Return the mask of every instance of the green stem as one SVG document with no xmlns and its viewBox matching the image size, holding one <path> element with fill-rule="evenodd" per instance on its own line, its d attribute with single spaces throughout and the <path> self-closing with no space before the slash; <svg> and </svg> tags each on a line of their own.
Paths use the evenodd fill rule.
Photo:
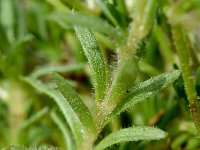
<svg viewBox="0 0 200 150">
<path fill-rule="evenodd" d="M 103 102 L 99 103 L 98 104 L 98 110 L 96 122 L 98 123 L 96 125 L 98 129 L 96 130 L 100 131 L 106 124 L 109 117 L 108 117 L 115 108 L 121 101 L 124 96 L 126 95 L 127 91 L 133 84 L 136 78 L 137 73 L 138 71 L 138 67 L 137 65 L 138 61 L 135 57 L 129 56 L 130 57 L 123 60 L 125 61 L 120 63 L 118 67 L 118 70 L 115 75 L 111 86 L 107 92 L 107 93 Z"/>
<path fill-rule="evenodd" d="M 174 26 L 172 27 L 174 39 L 176 46 L 177 52 L 180 60 L 182 71 L 182 72 L 184 83 L 185 88 L 189 103 L 189 107 L 197 130 L 198 135 L 200 135 L 200 109 L 197 97 L 197 94 L 195 89 L 194 82 L 192 74 L 192 71 L 190 67 L 189 62 L 187 47 L 186 42 L 184 38 L 183 29 L 180 27 L 182 26 Z"/>
<path fill-rule="evenodd" d="M 134 20 L 131 24 L 128 37 L 127 38 L 126 43 L 120 47 L 120 49 L 118 55 L 119 59 L 118 66 L 118 70 L 115 75 L 111 86 L 107 92 L 104 101 L 98 104 L 97 112 L 97 116 L 96 123 L 98 127 L 98 129 L 99 133 L 106 124 L 109 118 L 109 116 L 122 99 L 126 94 L 128 89 L 134 82 L 135 81 L 138 70 L 138 60 L 137 51 L 140 46 L 140 44 L 142 41 L 147 35 L 151 29 L 152 28 L 154 15 L 156 9 L 155 9 L 157 4 L 157 0 L 142 0 L 136 5 L 138 6 L 135 12 Z"/>
<path fill-rule="evenodd" d="M 9 123 L 10 133 L 9 144 L 12 145 L 17 145 L 19 141 L 18 135 L 20 130 L 20 127 L 23 121 L 24 121 L 25 113 L 25 105 L 24 101 L 26 98 L 26 93 L 24 93 L 24 90 L 22 86 L 19 81 L 12 80 L 8 80 L 7 84 L 7 88 L 10 93 L 8 99 L 9 118 Z"/>
<path fill-rule="evenodd" d="M 120 50 L 120 52 L 119 57 L 120 61 L 124 61 L 124 59 L 131 56 L 136 55 L 138 49 L 143 39 L 147 36 L 151 29 L 154 23 L 154 21 L 157 3 L 158 3 L 157 0 L 139 0 L 141 1 L 137 1 L 137 6 L 135 9 L 133 19 L 134 21 L 131 23 L 128 37 L 127 38 L 127 42 Z"/>
</svg>

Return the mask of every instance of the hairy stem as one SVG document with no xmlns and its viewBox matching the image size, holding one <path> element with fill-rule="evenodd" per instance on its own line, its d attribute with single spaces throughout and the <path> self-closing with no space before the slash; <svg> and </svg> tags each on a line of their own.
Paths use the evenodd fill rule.
<svg viewBox="0 0 200 150">
<path fill-rule="evenodd" d="M 180 61 L 184 83 L 185 88 L 189 103 L 189 106 L 192 116 L 194 122 L 197 130 L 198 135 L 200 135 L 200 109 L 197 97 L 197 94 L 195 89 L 194 82 L 192 74 L 192 71 L 189 64 L 189 60 L 188 55 L 189 55 L 187 49 L 188 49 L 186 43 L 185 45 L 186 41 L 184 39 L 183 28 L 182 30 L 181 26 L 173 26 L 173 34 L 176 47 L 177 51 Z"/>
</svg>

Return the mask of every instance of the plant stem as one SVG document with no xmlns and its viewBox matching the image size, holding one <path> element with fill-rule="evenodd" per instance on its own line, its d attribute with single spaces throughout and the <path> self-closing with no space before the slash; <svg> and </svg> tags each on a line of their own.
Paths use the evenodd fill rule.
<svg viewBox="0 0 200 150">
<path fill-rule="evenodd" d="M 146 0 L 142 0 L 137 4 L 138 6 L 136 11 L 135 9 L 135 13 L 134 20 L 131 24 L 130 31 L 129 29 L 129 34 L 124 45 L 121 46 L 118 55 L 118 70 L 115 75 L 112 84 L 105 97 L 104 101 L 98 104 L 97 113 L 96 125 L 98 126 L 97 129 L 98 133 L 102 130 L 105 125 L 106 125 L 110 115 L 117 105 L 122 99 L 127 92 L 127 91 L 134 82 L 135 81 L 138 70 L 138 60 L 137 51 L 140 46 L 140 44 L 142 41 L 147 35 L 152 27 L 153 23 L 152 18 L 154 18 L 155 9 L 157 0 L 152 0 L 148 1 Z"/>
<path fill-rule="evenodd" d="M 125 94 L 126 96 L 127 91 L 133 84 L 136 78 L 138 70 L 138 65 L 137 67 L 138 60 L 134 57 L 131 55 L 130 54 L 129 58 L 124 58 L 124 61 L 119 64 L 118 69 L 114 77 L 114 79 L 112 82 L 112 84 L 107 93 L 103 102 L 99 103 L 98 104 L 97 116 L 98 116 L 96 120 L 97 124 L 96 124 L 98 132 L 99 130 L 100 132 L 105 125 L 106 124 L 109 117 L 108 117 L 115 108 L 121 101 L 124 96 Z"/>
<path fill-rule="evenodd" d="M 197 134 L 200 135 L 200 109 L 197 97 L 197 94 L 195 89 L 194 82 L 192 74 L 192 71 L 189 64 L 189 57 L 188 59 L 189 54 L 188 54 L 186 42 L 184 38 L 183 30 L 180 25 L 179 27 L 177 24 L 177 26 L 173 26 L 172 29 L 175 43 L 178 55 L 180 60 L 182 71 L 182 72 L 184 83 L 185 88 L 189 103 L 189 107 L 192 115 L 193 120 L 197 130 Z"/>
<path fill-rule="evenodd" d="M 9 98 L 8 101 L 9 115 L 10 136 L 10 145 L 14 145 L 18 144 L 19 138 L 18 140 L 18 135 L 20 128 L 21 125 L 24 120 L 25 114 L 25 105 L 24 100 L 26 99 L 26 95 L 23 88 L 19 82 L 13 80 L 9 80 L 7 84 L 8 85 L 8 89 L 10 92 Z"/>
<path fill-rule="evenodd" d="M 107 93 L 103 102 L 98 104 L 97 116 L 98 116 L 96 120 L 98 127 L 98 131 L 100 132 L 107 122 L 109 114 L 114 110 L 117 105 L 122 99 L 126 93 L 128 88 L 134 83 L 138 70 L 138 60 L 137 51 L 140 46 L 140 44 L 145 37 L 146 37 L 153 25 L 152 21 L 154 17 L 155 9 L 157 0 L 152 0 L 148 1 L 146 0 L 142 0 L 136 5 L 138 6 L 135 12 L 134 20 L 131 24 L 128 37 L 127 38 L 125 43 L 120 48 L 118 55 L 118 70 L 115 75 L 111 86 Z"/>
<path fill-rule="evenodd" d="M 151 29 L 154 23 L 155 14 L 156 10 L 157 0 L 139 0 L 141 1 L 137 1 L 137 6 L 135 9 L 133 19 L 134 21 L 131 23 L 128 37 L 127 38 L 127 43 L 122 47 L 120 51 L 119 58 L 120 61 L 124 61 L 124 58 L 130 57 L 131 56 L 136 55 L 137 51 L 140 46 L 140 44 L 142 41 L 147 35 Z"/>
</svg>

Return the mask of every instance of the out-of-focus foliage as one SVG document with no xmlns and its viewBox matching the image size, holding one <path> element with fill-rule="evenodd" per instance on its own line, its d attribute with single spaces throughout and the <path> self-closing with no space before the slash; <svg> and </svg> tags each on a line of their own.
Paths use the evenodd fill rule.
<svg viewBox="0 0 200 150">
<path fill-rule="evenodd" d="M 0 0 L 0 134 L 0 149 L 30 149 L 69 149 L 73 150 L 81 146 L 85 137 L 95 139 L 93 146 L 97 149 L 105 148 L 110 149 L 156 149 L 186 149 L 195 150 L 200 148 L 200 144 L 189 108 L 188 97 L 184 87 L 185 77 L 179 74 L 184 70 L 181 65 L 178 49 L 185 46 L 191 71 L 191 78 L 194 82 L 198 103 L 200 98 L 200 0 L 168 0 L 164 1 L 154 0 L 45 0 Z M 107 117 L 98 122 L 96 107 L 100 109 L 100 114 L 104 117 L 103 108 Z M 182 32 L 182 41 L 175 35 L 178 26 Z M 140 140 L 154 140 L 166 137 L 165 131 L 168 135 L 164 140 L 148 142 Z M 166 88 L 172 81 L 174 85 Z M 136 126 L 152 126 L 157 127 L 138 127 Z M 51 73 L 59 73 L 63 77 Z M 143 131 L 143 136 L 139 133 Z"/>
</svg>

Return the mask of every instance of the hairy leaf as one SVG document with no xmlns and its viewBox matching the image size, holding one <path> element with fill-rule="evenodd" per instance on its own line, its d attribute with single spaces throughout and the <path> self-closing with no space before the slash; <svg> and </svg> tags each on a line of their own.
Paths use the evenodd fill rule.
<svg viewBox="0 0 200 150">
<path fill-rule="evenodd" d="M 80 120 L 77 115 L 72 108 L 68 102 L 61 93 L 57 90 L 53 90 L 48 88 L 43 84 L 39 82 L 39 81 L 32 78 L 26 77 L 22 79 L 32 86 L 37 90 L 40 92 L 45 94 L 52 98 L 56 103 L 60 109 L 69 125 L 76 140 L 78 146 L 79 146 L 82 140 L 82 133 L 83 135 L 85 131 L 83 126 L 80 121 Z"/>
<path fill-rule="evenodd" d="M 92 74 L 95 90 L 95 94 L 97 102 L 98 101 L 103 100 L 106 91 L 108 79 L 107 78 L 107 70 L 105 62 L 99 47 L 95 38 L 93 34 L 86 28 L 84 28 L 76 26 L 75 29 L 77 35 L 80 41 L 83 48 L 83 50 L 89 62 L 90 66 L 92 70 Z"/>
<path fill-rule="evenodd" d="M 149 141 L 150 140 L 157 140 L 162 139 L 166 137 L 166 133 L 163 131 L 159 129 L 151 127 L 132 127 L 130 128 L 122 129 L 118 131 L 112 133 L 103 139 L 95 148 L 95 150 L 100 150 L 105 149 L 105 148 L 117 143 L 133 141 L 145 140 Z"/>
<path fill-rule="evenodd" d="M 28 147 L 24 146 L 17 146 L 19 145 L 15 146 L 13 145 L 11 146 L 2 148 L 2 150 L 58 150 L 59 148 L 51 146 L 43 146 L 39 147 L 35 146 L 26 146 Z"/>
<path fill-rule="evenodd" d="M 91 129 L 89 130 L 95 131 L 96 129 L 94 121 L 92 116 L 88 108 L 84 103 L 83 101 L 79 96 L 65 80 L 65 79 L 58 75 L 55 75 L 55 81 L 58 87 L 58 88 L 62 94 L 66 99 L 70 105 L 73 109 L 80 119 L 81 123 L 83 124 L 86 129 Z"/>
<path fill-rule="evenodd" d="M 175 70 L 168 73 L 164 73 L 160 75 L 154 77 L 148 80 L 138 84 L 135 86 L 134 86 L 129 90 L 127 95 L 118 105 L 114 111 L 113 114 L 118 114 L 123 111 L 146 99 L 151 96 L 158 93 L 160 91 L 176 80 L 179 76 L 181 72 L 179 71 L 181 70 Z"/>
</svg>

